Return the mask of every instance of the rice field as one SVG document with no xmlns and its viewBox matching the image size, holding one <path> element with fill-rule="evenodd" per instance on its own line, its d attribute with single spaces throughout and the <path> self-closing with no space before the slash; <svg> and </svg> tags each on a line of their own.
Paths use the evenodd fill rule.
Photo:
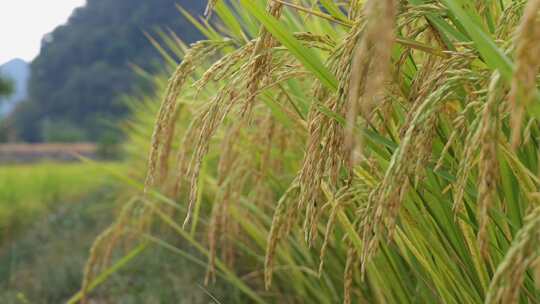
<svg viewBox="0 0 540 304">
<path fill-rule="evenodd" d="M 110 219 L 115 208 L 116 192 L 119 188 L 110 172 L 122 170 L 123 165 L 119 163 L 75 162 L 35 162 L 24 164 L 1 164 L 0 172 L 0 303 L 60 303 L 64 301 L 79 288 L 85 259 L 93 239 Z"/>
<path fill-rule="evenodd" d="M 106 169 L 120 168 L 120 164 L 106 163 L 61 163 L 46 162 L 40 163 L 8 165 L 4 164 L 0 166 L 0 225 L 2 233 L 0 240 L 3 244 L 14 237 L 22 230 L 34 222 L 38 221 L 60 206 L 70 202 L 77 203 L 87 196 L 111 182 L 110 174 L 106 173 Z"/>
</svg>

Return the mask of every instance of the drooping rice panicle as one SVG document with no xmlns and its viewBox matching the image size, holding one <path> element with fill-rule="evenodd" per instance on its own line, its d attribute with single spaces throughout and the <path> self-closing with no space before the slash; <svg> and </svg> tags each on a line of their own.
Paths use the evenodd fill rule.
<svg viewBox="0 0 540 304">
<path fill-rule="evenodd" d="M 527 4 L 524 10 L 523 16 L 516 34 L 516 68 L 514 74 L 509 99 L 512 108 L 511 117 L 512 137 L 511 142 L 514 149 L 519 145 L 522 131 L 522 123 L 525 113 L 525 109 L 532 100 L 536 93 L 537 82 L 536 77 L 540 69 L 540 44 L 537 42 L 540 41 L 540 1 L 536 0 L 530 0 Z"/>
<path fill-rule="evenodd" d="M 490 284 L 485 301 L 486 304 L 508 303 L 518 303 L 518 299 L 520 292 L 520 287 L 527 270 L 536 260 L 539 255 L 538 248 L 540 244 L 540 208 L 537 208 L 527 216 L 525 224 L 516 236 L 510 248 L 506 254 L 503 261 L 499 265 Z"/>
<path fill-rule="evenodd" d="M 479 139 L 480 143 L 479 175 L 478 196 L 478 213 L 479 225 L 478 240 L 481 253 L 484 257 L 488 257 L 488 235 L 489 211 L 492 207 L 497 194 L 498 177 L 499 173 L 498 165 L 497 150 L 499 139 L 499 106 L 500 97 L 498 93 L 498 86 L 500 86 L 500 77 L 498 74 L 493 77 L 489 92 L 487 101 L 484 107 Z"/>
</svg>

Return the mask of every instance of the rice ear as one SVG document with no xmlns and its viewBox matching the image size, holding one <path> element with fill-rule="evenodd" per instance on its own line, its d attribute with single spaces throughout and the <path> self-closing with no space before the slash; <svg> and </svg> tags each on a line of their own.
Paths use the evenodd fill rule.
<svg viewBox="0 0 540 304">
<path fill-rule="evenodd" d="M 499 97 L 500 76 L 497 72 L 491 82 L 487 100 L 483 112 L 480 134 L 480 147 L 478 198 L 478 213 L 479 225 L 478 240 L 480 251 L 484 257 L 488 257 L 488 236 L 489 210 L 492 206 L 497 195 L 498 176 L 499 174 L 497 154 L 499 130 L 500 126 L 499 112 L 498 108 L 500 95 Z"/>
<path fill-rule="evenodd" d="M 512 129 L 511 142 L 513 149 L 517 148 L 521 140 L 522 124 L 525 114 L 525 109 L 533 99 L 536 92 L 536 77 L 540 69 L 540 42 L 540 9 L 540 0 L 530 0 L 527 4 L 516 35 L 516 67 L 512 81 L 509 99 L 512 110 L 511 115 L 511 125 Z"/>
<path fill-rule="evenodd" d="M 170 151 L 174 130 L 175 119 L 177 111 L 177 100 L 188 78 L 195 68 L 197 63 L 202 61 L 222 47 L 229 44 L 231 41 L 226 40 L 221 42 L 205 41 L 201 41 L 193 44 L 171 77 L 168 84 L 163 101 L 157 115 L 149 153 L 147 174 L 145 182 L 145 192 L 160 182 L 157 176 L 160 172 L 164 172 L 167 165 L 168 157 L 164 157 L 163 154 L 168 155 Z"/>
<path fill-rule="evenodd" d="M 248 80 L 246 84 L 247 97 L 241 114 L 244 116 L 249 115 L 253 106 L 254 100 L 255 102 L 257 92 L 261 84 L 268 75 L 270 64 L 272 57 L 268 50 L 276 46 L 277 42 L 267 30 L 264 26 L 261 26 L 259 36 L 252 53 Z M 283 4 L 275 1 L 268 0 L 267 11 L 271 16 L 278 18 L 281 14 L 283 8 Z"/>
<path fill-rule="evenodd" d="M 540 289 L 540 256 L 538 256 L 533 264 L 534 270 L 534 276 L 536 284 L 536 288 Z"/>
<path fill-rule="evenodd" d="M 343 304 L 352 304 L 352 291 L 354 280 L 354 270 L 358 262 L 358 254 L 354 247 L 355 246 L 349 246 L 347 253 L 346 264 L 344 272 L 344 299 Z"/>
<path fill-rule="evenodd" d="M 537 207 L 526 217 L 525 224 L 517 234 L 510 248 L 507 252 L 503 260 L 499 265 L 490 284 L 486 295 L 485 304 L 513 303 L 518 303 L 519 295 L 526 271 L 539 257 L 538 247 L 540 246 L 540 208 Z"/>
<path fill-rule="evenodd" d="M 287 215 L 290 215 L 290 210 L 294 209 L 293 205 L 291 209 L 291 197 L 297 190 L 298 187 L 294 183 L 283 195 L 278 202 L 275 209 L 269 234 L 268 233 L 264 267 L 264 278 L 266 291 L 270 289 L 272 282 L 274 256 L 279 242 L 288 232 L 286 228 L 287 221 L 290 220 Z"/>
<path fill-rule="evenodd" d="M 322 246 L 321 247 L 319 257 L 319 264 L 318 273 L 319 277 L 322 275 L 324 264 L 325 259 L 332 232 L 334 228 L 338 214 L 341 209 L 339 204 L 337 201 L 332 207 L 326 227 Z"/>
<path fill-rule="evenodd" d="M 133 198 L 122 207 L 119 215 L 114 222 L 95 238 L 89 250 L 89 256 L 83 270 L 83 277 L 81 285 L 81 304 L 87 303 L 87 296 L 90 286 L 96 275 L 101 269 L 106 267 L 112 253 L 113 249 L 117 246 L 121 239 L 122 235 L 128 227 L 130 218 L 129 214 L 133 209 L 137 202 L 137 198 Z"/>
<path fill-rule="evenodd" d="M 353 150 L 354 152 L 355 141 L 354 130 L 358 113 L 359 112 L 368 120 L 373 107 L 376 102 L 384 92 L 384 83 L 389 78 L 391 63 L 392 47 L 395 40 L 395 28 L 397 12 L 397 2 L 393 0 L 372 0 L 365 3 L 364 12 L 367 20 L 357 47 L 353 56 L 351 70 L 348 100 L 347 118 L 345 132 L 345 148 L 348 154 L 348 160 L 351 165 L 355 163 Z"/>
<path fill-rule="evenodd" d="M 217 4 L 219 0 L 208 0 L 207 5 L 205 9 L 204 16 L 207 16 L 205 17 L 210 18 L 214 9 Z"/>
</svg>

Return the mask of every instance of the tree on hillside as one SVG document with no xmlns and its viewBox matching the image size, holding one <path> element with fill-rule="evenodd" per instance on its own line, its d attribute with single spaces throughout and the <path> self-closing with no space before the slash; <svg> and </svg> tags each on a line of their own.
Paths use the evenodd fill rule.
<svg viewBox="0 0 540 304">
<path fill-rule="evenodd" d="M 2 78 L 0 76 L 0 97 L 4 97 L 8 96 L 13 93 L 13 87 L 12 83 L 8 79 Z M 1 98 L 0 100 L 1 102 Z"/>
<path fill-rule="evenodd" d="M 170 30 L 178 34 L 181 39 L 189 43 L 199 39 L 201 34 L 174 7 L 178 4 L 194 14 L 201 14 L 207 1 L 179 0 L 88 0 L 86 6 L 76 9 L 66 24 L 59 27 L 43 38 L 40 54 L 31 64 L 31 76 L 29 86 L 29 99 L 14 112 L 14 126 L 20 138 L 27 141 L 45 141 L 44 124 L 49 134 L 56 132 L 53 126 L 61 126 L 61 132 L 70 127 L 79 130 L 83 140 L 98 140 L 110 127 L 111 123 L 124 116 L 128 109 L 118 97 L 130 93 L 134 87 L 141 88 L 140 80 L 134 72 L 131 66 L 136 65 L 150 72 L 156 71 L 161 64 L 162 59 L 158 51 L 153 47 L 144 33 L 157 37 L 158 30 Z"/>
<path fill-rule="evenodd" d="M 1 77 L 0 78 L 0 104 L 3 102 L 5 97 L 8 97 L 13 94 L 14 89 L 13 87 L 13 83 L 8 79 Z M 0 120 L 0 142 L 3 142 L 7 140 L 8 136 L 8 131 L 5 126 L 7 126 L 5 122 Z"/>
</svg>

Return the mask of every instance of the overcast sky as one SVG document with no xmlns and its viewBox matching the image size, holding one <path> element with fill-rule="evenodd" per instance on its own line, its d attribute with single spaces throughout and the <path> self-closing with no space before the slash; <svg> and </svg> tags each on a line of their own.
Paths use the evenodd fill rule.
<svg viewBox="0 0 540 304">
<path fill-rule="evenodd" d="M 45 34 L 50 32 L 57 26 L 66 22 L 73 9 L 84 4 L 86 0 L 0 0 L 0 65 L 14 58 L 22 58 L 23 60 L 30 61 L 39 53 L 41 39 Z"/>
</svg>

